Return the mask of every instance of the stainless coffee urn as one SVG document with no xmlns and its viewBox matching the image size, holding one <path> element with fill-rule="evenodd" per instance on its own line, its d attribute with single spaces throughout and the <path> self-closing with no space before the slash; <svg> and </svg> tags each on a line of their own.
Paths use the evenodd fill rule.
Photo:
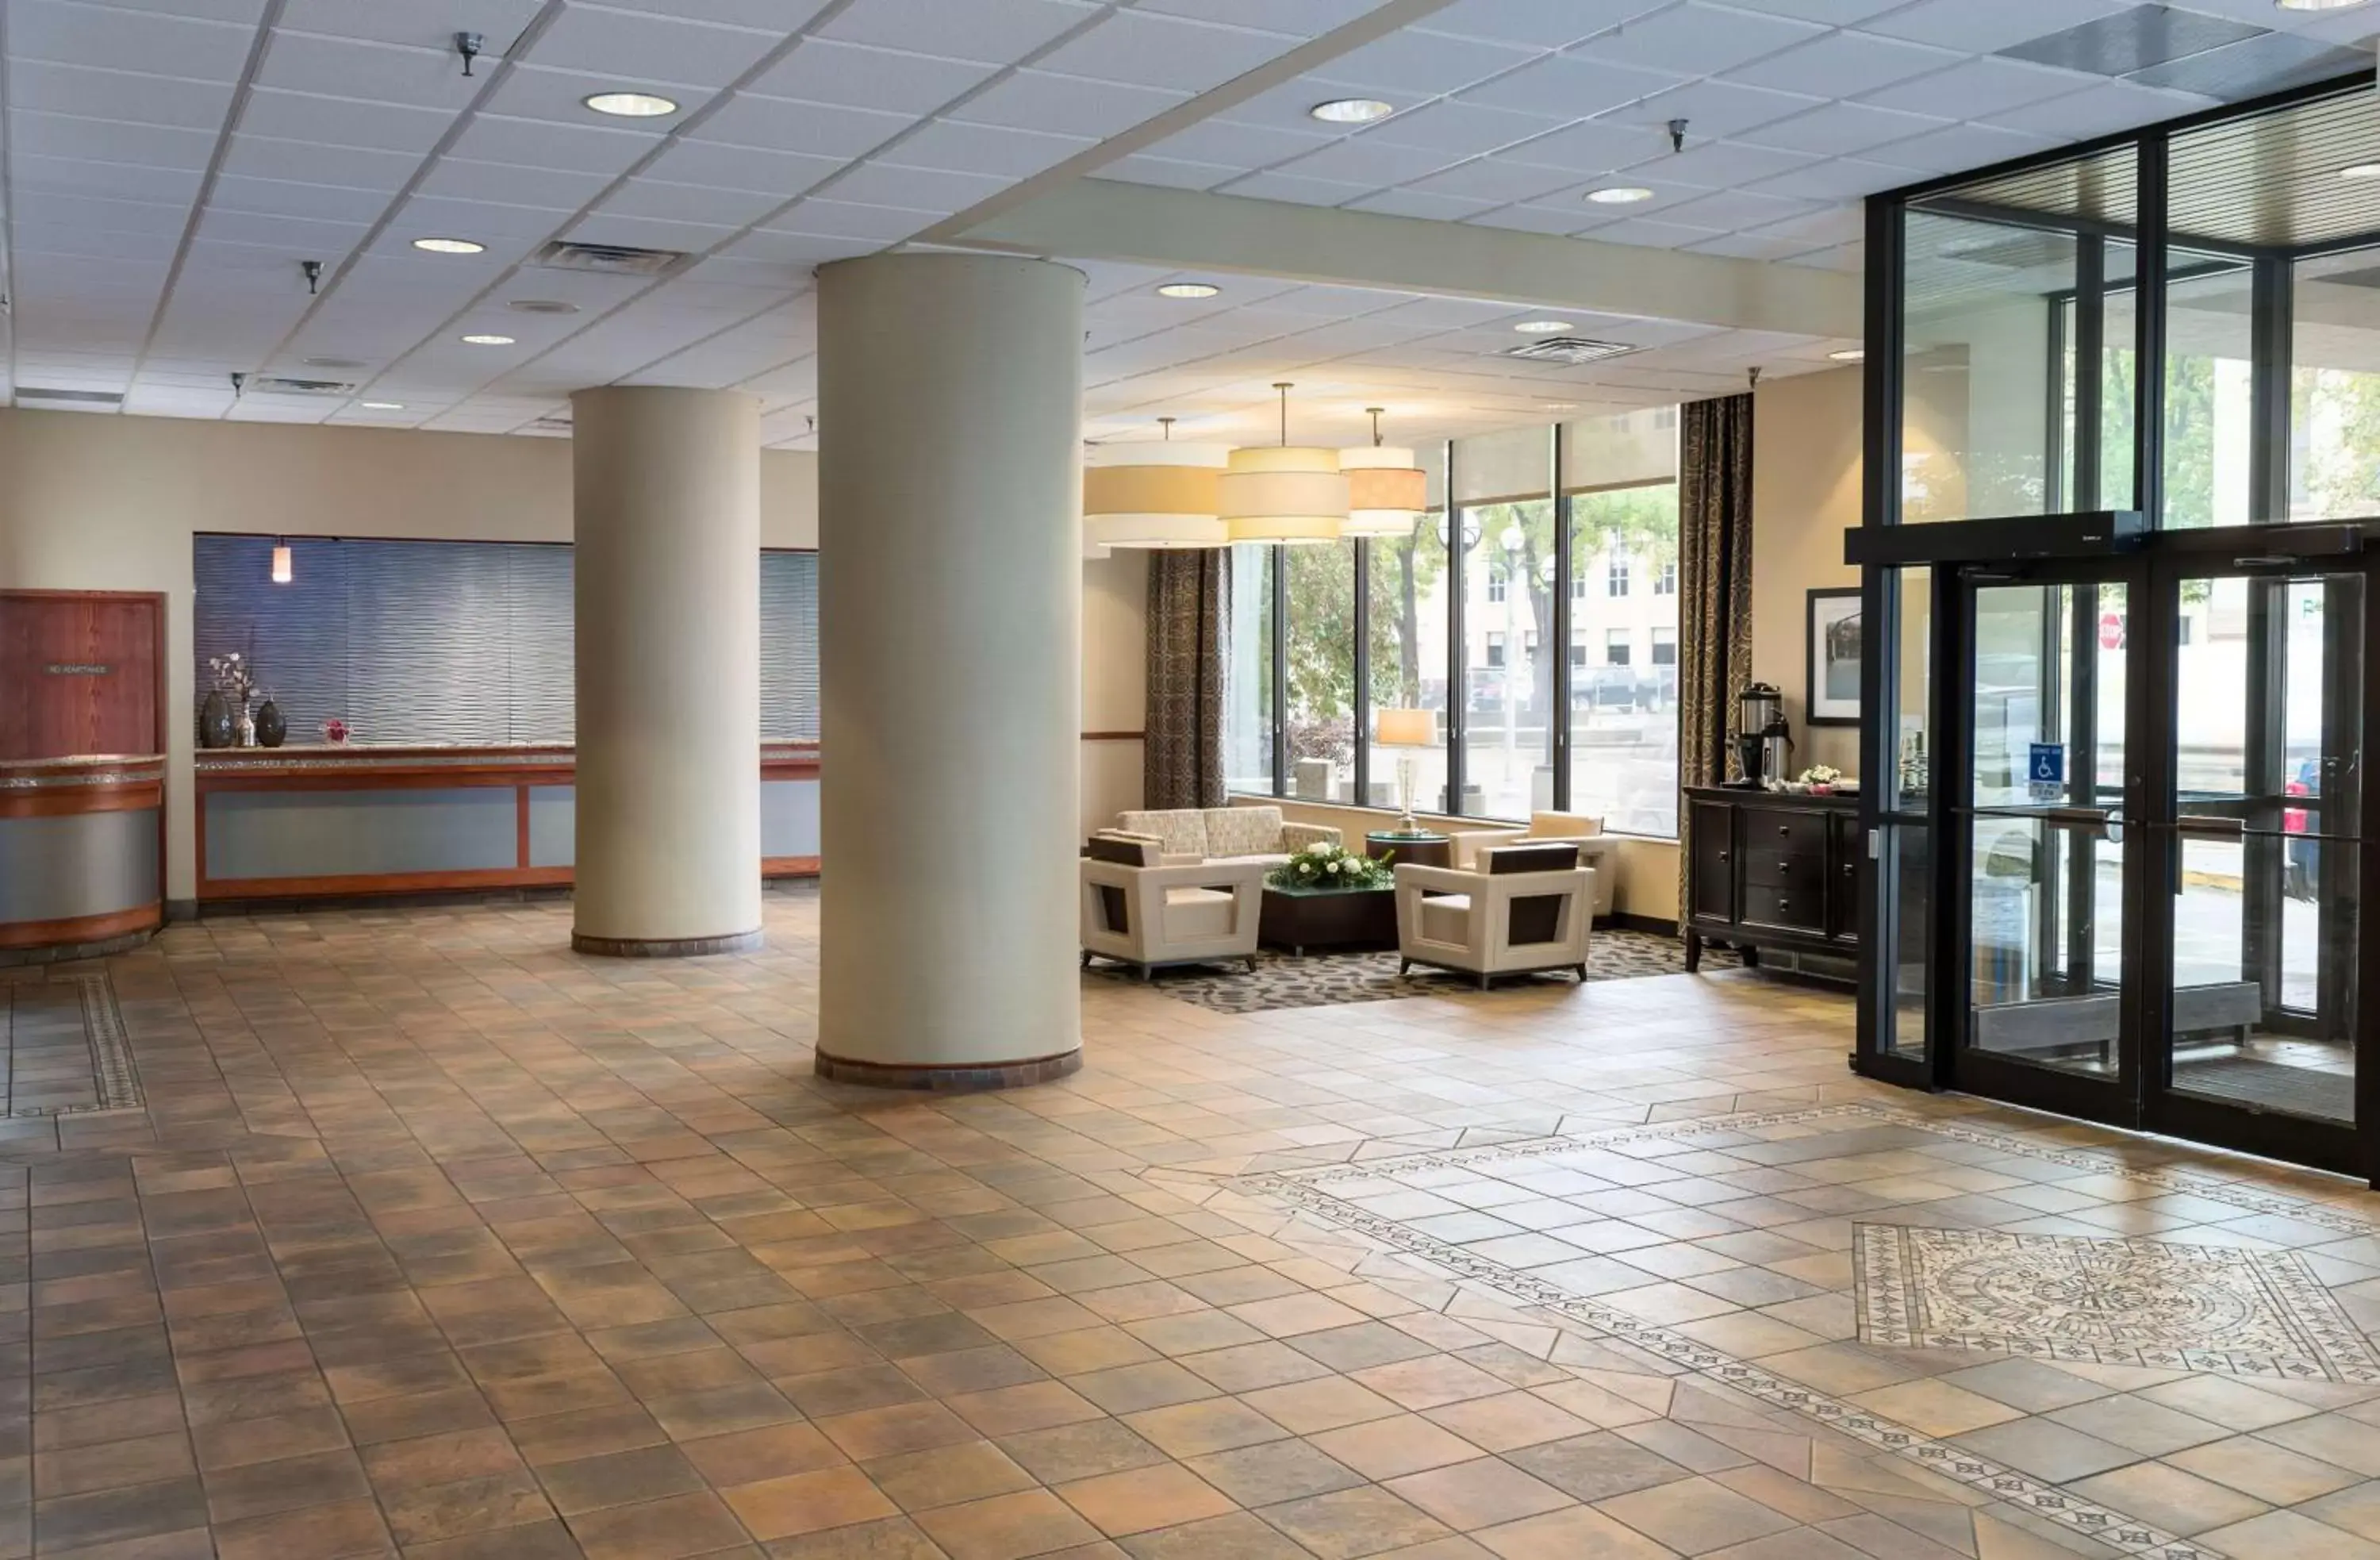
<svg viewBox="0 0 2380 1560">
<path fill-rule="evenodd" d="M 1743 786 L 1764 788 L 1789 779 L 1792 741 L 1790 726 L 1784 716 L 1781 689 L 1766 683 L 1753 683 L 1739 694 L 1739 715 L 1735 739 Z"/>
</svg>

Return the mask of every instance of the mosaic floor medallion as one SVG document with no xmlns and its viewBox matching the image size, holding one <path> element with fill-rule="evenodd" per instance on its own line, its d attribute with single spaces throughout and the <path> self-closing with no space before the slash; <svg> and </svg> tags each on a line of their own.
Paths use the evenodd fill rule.
<svg viewBox="0 0 2380 1560">
<path fill-rule="evenodd" d="M 2294 1253 L 2155 1241 L 1860 1225 L 1854 1230 L 1860 1336 L 1864 1342 L 1903 1347 L 1987 1350 L 2043 1358 L 2294 1379 L 2380 1383 L 2380 1359 L 2301 1258 Z"/>
</svg>

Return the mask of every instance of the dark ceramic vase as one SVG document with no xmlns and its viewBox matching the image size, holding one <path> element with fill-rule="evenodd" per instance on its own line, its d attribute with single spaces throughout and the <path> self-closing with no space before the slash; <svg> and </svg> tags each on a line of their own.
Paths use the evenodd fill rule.
<svg viewBox="0 0 2380 1560">
<path fill-rule="evenodd" d="M 286 732 L 285 721 L 274 701 L 269 699 L 261 705 L 254 721 L 257 745 L 269 749 L 281 747 L 285 737 Z"/>
<path fill-rule="evenodd" d="M 221 749 L 232 747 L 236 738 L 234 717 L 230 705 L 219 689 L 207 694 L 200 713 L 199 737 L 201 748 Z"/>
</svg>

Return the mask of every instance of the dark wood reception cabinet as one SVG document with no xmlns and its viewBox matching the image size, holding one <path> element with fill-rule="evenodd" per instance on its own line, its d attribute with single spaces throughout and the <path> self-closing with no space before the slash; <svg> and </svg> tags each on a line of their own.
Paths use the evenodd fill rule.
<svg viewBox="0 0 2380 1560">
<path fill-rule="evenodd" d="M 1685 910 L 1687 969 L 1695 970 L 1706 940 L 1741 948 L 1748 964 L 1757 964 L 1759 950 L 1772 948 L 1852 960 L 1857 957 L 1859 874 L 1864 854 L 1856 798 L 1779 794 L 1749 789 L 1688 788 L 1691 863 Z"/>
</svg>

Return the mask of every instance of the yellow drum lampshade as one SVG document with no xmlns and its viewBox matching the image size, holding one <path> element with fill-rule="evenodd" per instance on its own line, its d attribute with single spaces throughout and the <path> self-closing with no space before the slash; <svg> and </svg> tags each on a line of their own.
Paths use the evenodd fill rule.
<svg viewBox="0 0 2380 1560">
<path fill-rule="evenodd" d="M 1350 506 L 1349 480 L 1341 469 L 1338 450 L 1307 446 L 1263 446 L 1234 449 L 1221 480 L 1220 511 L 1232 542 L 1304 544 L 1335 542 L 1342 536 Z"/>
<path fill-rule="evenodd" d="M 1085 548 L 1212 548 L 1226 545 L 1231 539 L 1219 514 L 1219 487 L 1230 452 L 1220 445 L 1163 442 L 1137 442 L 1093 445 L 1087 454 L 1084 497 Z"/>
<path fill-rule="evenodd" d="M 1427 473 L 1416 466 L 1412 449 L 1374 445 L 1342 450 L 1339 458 L 1350 482 L 1350 512 L 1342 532 L 1346 536 L 1410 537 L 1421 514 L 1427 508 Z"/>
<path fill-rule="evenodd" d="M 1375 740 L 1378 745 L 1388 747 L 1426 747 L 1434 745 L 1437 735 L 1435 713 L 1427 710 L 1382 708 L 1377 711 Z"/>
</svg>

